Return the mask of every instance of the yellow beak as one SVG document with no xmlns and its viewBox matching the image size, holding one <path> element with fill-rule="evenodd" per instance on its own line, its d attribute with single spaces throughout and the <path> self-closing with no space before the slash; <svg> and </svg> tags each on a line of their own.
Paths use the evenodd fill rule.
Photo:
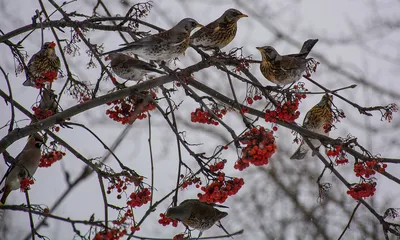
<svg viewBox="0 0 400 240">
<path fill-rule="evenodd" d="M 240 18 L 247 17 L 249 16 L 245 14 L 241 14 L 237 16 Z"/>
<path fill-rule="evenodd" d="M 200 28 L 204 27 L 204 26 L 198 23 L 198 24 L 195 26 Z"/>
<path fill-rule="evenodd" d="M 261 47 L 257 47 L 255 48 L 261 52 L 263 48 Z"/>
</svg>

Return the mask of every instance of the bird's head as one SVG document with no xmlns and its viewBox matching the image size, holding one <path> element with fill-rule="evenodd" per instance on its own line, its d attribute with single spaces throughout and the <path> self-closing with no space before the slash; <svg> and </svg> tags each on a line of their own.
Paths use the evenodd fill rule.
<svg viewBox="0 0 400 240">
<path fill-rule="evenodd" d="M 329 108 L 332 104 L 333 99 L 333 95 L 325 94 L 324 94 L 321 99 L 319 103 L 320 106 L 329 106 Z"/>
<path fill-rule="evenodd" d="M 177 206 L 179 207 L 172 207 L 168 209 L 166 213 L 166 217 L 171 218 L 176 220 L 180 220 L 180 221 L 188 219 L 190 216 L 191 212 L 181 206 Z"/>
<path fill-rule="evenodd" d="M 238 10 L 232 8 L 225 11 L 221 18 L 226 22 L 230 23 L 232 22 L 236 22 L 240 19 L 244 17 L 248 17 L 248 15 L 244 14 Z"/>
<path fill-rule="evenodd" d="M 44 140 L 42 136 L 37 133 L 33 133 L 35 134 L 30 135 L 28 139 L 28 143 L 38 148 L 39 148 L 44 144 Z"/>
<path fill-rule="evenodd" d="M 278 53 L 273 47 L 269 46 L 266 46 L 262 47 L 256 47 L 260 52 L 262 56 L 262 58 L 268 61 L 272 61 L 279 60 L 280 55 Z"/>
<path fill-rule="evenodd" d="M 55 54 L 55 48 L 56 44 L 53 42 L 45 42 L 42 47 L 42 51 L 44 51 L 49 55 Z"/>
<path fill-rule="evenodd" d="M 204 26 L 200 24 L 195 20 L 191 18 L 183 18 L 174 28 L 175 30 L 176 28 L 178 32 L 185 32 L 189 33 L 193 30 L 198 27 L 202 27 Z"/>
</svg>

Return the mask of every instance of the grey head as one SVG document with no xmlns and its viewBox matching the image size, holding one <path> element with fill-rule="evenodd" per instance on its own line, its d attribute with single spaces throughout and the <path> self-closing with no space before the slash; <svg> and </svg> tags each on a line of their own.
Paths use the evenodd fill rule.
<svg viewBox="0 0 400 240">
<path fill-rule="evenodd" d="M 219 19 L 225 22 L 233 22 L 231 21 L 237 22 L 240 18 L 247 17 L 249 17 L 245 14 L 236 9 L 231 8 L 231 9 L 226 10 L 223 14 Z"/>
<path fill-rule="evenodd" d="M 191 18 L 185 18 L 183 19 L 171 29 L 172 31 L 181 32 L 190 32 L 194 29 L 198 27 L 204 27 L 195 20 Z"/>
<path fill-rule="evenodd" d="M 281 59 L 281 57 L 277 51 L 271 46 L 265 46 L 263 47 L 257 47 L 257 48 L 261 53 L 263 58 L 268 61 L 276 61 Z"/>
</svg>

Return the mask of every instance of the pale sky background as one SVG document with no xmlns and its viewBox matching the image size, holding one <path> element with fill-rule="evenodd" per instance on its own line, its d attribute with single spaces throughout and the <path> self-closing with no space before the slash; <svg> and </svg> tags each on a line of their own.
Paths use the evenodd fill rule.
<svg viewBox="0 0 400 240">
<path fill-rule="evenodd" d="M 183 18 L 190 17 L 205 25 L 217 18 L 228 8 L 236 8 L 250 16 L 239 21 L 237 37 L 224 50 L 243 46 L 244 55 L 253 55 L 253 59 L 261 59 L 255 46 L 272 45 L 281 53 L 294 53 L 300 49 L 302 42 L 310 38 L 318 38 L 319 40 L 310 56 L 322 55 L 329 61 L 372 83 L 380 86 L 392 94 L 378 93 L 370 88 L 359 85 L 356 89 L 343 91 L 342 95 L 363 106 L 383 105 L 400 102 L 400 87 L 398 83 L 400 56 L 399 43 L 400 37 L 398 29 L 382 27 L 382 20 L 399 21 L 400 4 L 396 1 L 347 1 L 343 0 L 331 1 L 308 0 L 300 1 L 270 1 L 155 0 L 153 9 L 148 17 L 143 20 L 164 28 L 169 28 Z M 332 133 L 333 138 L 350 134 L 358 137 L 358 141 L 376 154 L 380 153 L 383 157 L 398 157 L 399 116 L 395 113 L 393 123 L 381 122 L 378 112 L 372 117 L 363 116 L 341 100 L 334 99 L 334 103 L 345 110 L 347 118 L 342 121 Z M 152 111 L 152 138 L 155 167 L 155 202 L 174 187 L 178 163 L 175 138 L 158 112 Z M 68 152 L 63 160 L 46 169 L 39 169 L 35 175 L 36 181 L 30 192 L 31 202 L 51 206 L 57 198 L 67 187 L 63 173 L 63 168 L 70 173 L 72 182 L 85 165 Z M 96 219 L 103 219 L 103 204 L 97 176 L 93 175 L 77 187 L 54 213 L 74 219 L 88 219 L 95 212 Z M 148 146 L 148 120 L 134 122 L 128 136 L 115 152 L 124 163 L 144 176 L 150 176 L 150 166 Z M 40 8 L 38 1 L 17 0 L 13 1 L 1 0 L 0 4 L 2 21 L 0 28 L 5 33 L 30 23 L 36 9 Z M 71 121 L 85 124 L 110 146 L 125 127 L 110 120 L 105 115 L 106 106 L 101 106 L 73 117 Z M 15 100 L 29 109 L 35 101 L 38 91 L 32 88 L 23 87 L 24 74 L 15 76 L 12 56 L 6 44 L 0 44 L 0 65 L 8 72 Z M 187 132 L 187 140 L 192 143 L 204 143 L 193 149 L 211 155 L 215 146 L 227 143 L 210 132 L 215 132 L 229 139 L 229 134 L 221 127 L 205 127 L 206 131 L 194 124 L 180 124 L 179 129 Z M 87 131 L 76 129 L 61 129 L 59 135 L 87 158 L 102 157 L 106 151 Z M 182 224 L 178 228 L 164 227 L 157 223 L 159 213 L 164 212 L 171 200 L 167 200 L 145 221 L 137 235 L 152 237 L 172 237 L 185 229 Z M 330 71 L 327 65 L 316 57 L 321 63 L 312 78 L 330 89 L 338 88 L 354 84 L 351 80 Z M 85 66 L 89 59 L 85 53 L 86 47 L 81 43 L 80 57 L 67 56 L 71 69 L 81 80 L 95 82 L 99 75 L 99 68 L 87 70 Z M 195 74 L 196 79 L 231 96 L 226 75 L 219 73 L 215 74 L 215 67 Z M 378 202 L 399 199 L 400 191 L 398 185 L 377 174 L 377 191 L 374 197 Z M 39 232 L 51 239 L 68 240 L 74 237 L 70 224 L 49 220 L 49 227 L 42 227 Z M 94 43 L 104 43 L 106 51 L 114 49 L 123 41 L 116 32 L 91 32 L 86 36 Z M 30 230 L 28 216 L 24 213 L 12 213 L 12 229 L 16 239 L 23 239 Z M 278 134 L 278 155 L 285 151 L 293 152 L 298 146 L 292 144 L 293 137 L 290 131 L 280 128 Z M 244 228 L 245 234 L 234 239 L 252 239 L 253 235 L 243 225 L 233 222 L 236 213 L 228 210 L 229 216 L 222 221 L 231 233 Z M 233 166 L 237 158 L 235 151 L 231 149 L 223 153 L 223 157 L 228 159 L 227 174 L 243 177 L 251 182 L 252 176 L 234 170 Z M 34 31 L 22 45 L 31 57 L 40 47 L 40 31 Z M 69 5 L 64 9 L 90 14 L 96 1 L 78 1 Z M 191 100 L 186 100 L 176 114 L 189 123 L 191 113 L 198 105 Z M 181 58 L 178 67 L 185 67 L 201 59 L 192 49 L 188 49 L 185 57 Z M 285 40 L 277 39 L 268 28 L 271 24 L 298 42 L 294 46 Z M 320 96 L 309 96 L 300 107 L 301 115 L 297 122 L 301 122 L 307 110 L 319 100 Z M 239 134 L 244 128 L 242 122 L 232 113 L 223 118 Z M 125 15 L 127 9 L 117 1 L 105 0 L 113 14 Z M 10 107 L 1 101 L 0 126 L 4 125 L 10 118 Z M 8 199 L 9 204 L 25 204 L 25 195 L 15 190 Z M 14 157 L 19 153 L 26 141 L 22 139 L 7 149 Z M 75 100 L 65 95 L 61 103 L 63 110 L 75 105 Z M 352 166 L 342 167 L 348 181 L 357 181 L 352 172 Z M 195 198 L 198 190 L 180 192 L 180 201 L 186 198 Z M 264 84 L 268 84 L 255 64 L 250 70 Z M 396 176 L 400 176 L 400 166 L 389 165 L 387 171 Z M 303 164 L 311 164 L 322 170 L 322 163 L 309 157 Z M 223 235 L 223 231 L 214 227 L 203 236 Z M 147 205 L 134 212 L 139 220 L 147 209 Z M 183 151 L 184 159 L 197 170 L 195 162 Z M 51 30 L 45 30 L 45 41 L 54 41 Z M 186 98 L 181 92 L 173 97 L 176 103 Z M 238 94 L 243 96 L 246 87 L 241 84 L 237 87 Z M 66 79 L 57 79 L 55 89 L 60 89 Z M 7 93 L 6 83 L 1 75 L 0 88 Z M 343 185 L 333 187 L 332 191 L 347 191 Z M 125 203 L 124 199 L 112 201 L 111 194 L 108 201 L 121 205 Z M 111 85 L 105 82 L 101 94 L 105 94 Z M 228 206 L 235 204 L 235 196 L 224 203 Z M 109 165 L 119 170 L 115 161 L 110 158 Z M 26 119 L 20 112 L 16 110 L 17 120 Z M 245 184 L 237 195 L 245 194 L 245 188 L 250 186 Z M 30 121 L 20 121 L 17 126 L 24 127 Z M 311 83 L 305 82 L 310 90 L 317 90 Z M 64 28 L 65 34 L 59 36 L 68 37 L 70 29 Z M 272 126 L 260 119 L 259 124 L 268 127 Z M 0 131 L 1 138 L 7 134 L 7 128 Z M 5 173 L 5 165 L 0 163 L 0 172 Z M 387 208 L 400 206 L 382 206 L 381 213 Z M 14 43 L 21 39 L 22 35 L 12 39 Z M 54 14 L 52 20 L 58 19 L 60 14 Z M 365 126 L 372 126 L 368 132 Z M 35 223 L 40 221 L 35 216 Z"/>
</svg>

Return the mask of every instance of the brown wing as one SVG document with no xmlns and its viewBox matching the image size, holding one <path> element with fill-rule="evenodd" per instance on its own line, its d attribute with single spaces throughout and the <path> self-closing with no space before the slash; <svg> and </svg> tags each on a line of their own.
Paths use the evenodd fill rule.
<svg viewBox="0 0 400 240">
<path fill-rule="evenodd" d="M 277 65 L 281 68 L 286 70 L 297 69 L 305 66 L 309 59 L 300 58 L 298 57 L 286 56 L 282 56 L 282 59 L 279 61 L 275 61 L 275 65 Z"/>
</svg>

